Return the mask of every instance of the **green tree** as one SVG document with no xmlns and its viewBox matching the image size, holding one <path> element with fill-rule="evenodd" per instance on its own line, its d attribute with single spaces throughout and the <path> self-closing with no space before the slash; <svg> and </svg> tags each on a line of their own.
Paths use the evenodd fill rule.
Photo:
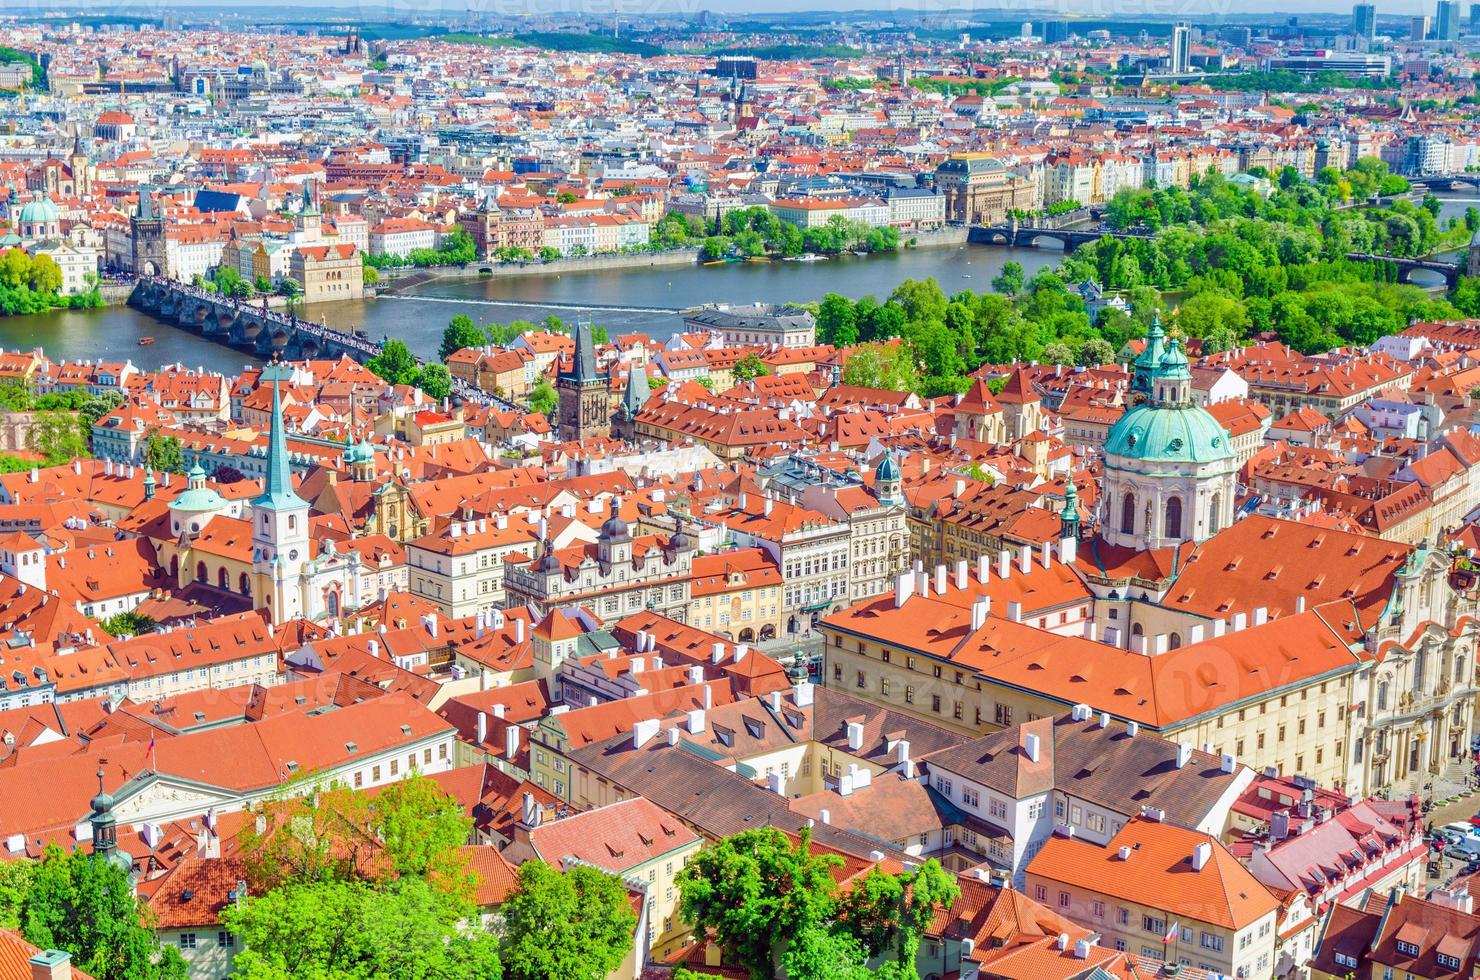
<svg viewBox="0 0 1480 980">
<path fill-rule="evenodd" d="M 858 341 L 857 317 L 855 305 L 849 298 L 835 293 L 827 293 L 820 303 L 816 317 L 818 338 L 818 342 L 843 347 L 850 346 Z"/>
<path fill-rule="evenodd" d="M 495 937 L 485 931 L 461 927 L 471 910 L 434 890 L 421 877 L 400 878 L 379 889 L 362 882 L 328 880 L 310 884 L 290 884 L 224 910 L 223 921 L 241 940 L 242 949 L 233 964 L 234 976 L 242 980 L 280 980 L 284 977 L 335 977 L 359 980 L 393 977 L 421 980 L 498 980 L 502 975 Z"/>
<path fill-rule="evenodd" d="M 61 290 L 63 279 L 61 269 L 49 255 L 42 253 L 33 258 L 29 280 L 32 289 L 38 293 L 55 294 Z"/>
<path fill-rule="evenodd" d="M 842 379 L 845 384 L 899 391 L 915 391 L 919 384 L 919 373 L 913 359 L 913 351 L 909 345 L 870 343 L 858 347 L 850 355 L 844 365 Z"/>
<path fill-rule="evenodd" d="M 30 892 L 40 866 L 38 862 L 28 860 L 0 861 L 0 928 L 16 931 L 20 930 L 25 899 Z"/>
<path fill-rule="evenodd" d="M 452 318 L 449 324 L 444 330 L 439 348 L 439 359 L 445 362 L 456 351 L 467 348 L 479 348 L 488 343 L 487 334 L 468 315 L 458 314 Z"/>
<path fill-rule="evenodd" d="M 822 927 L 831 911 L 835 883 L 829 870 L 842 862 L 833 855 L 813 855 L 809 831 L 804 830 L 796 843 L 776 828 L 756 828 L 721 840 L 701 850 L 679 873 L 680 915 L 701 933 L 709 930 L 754 980 L 770 980 L 775 974 L 785 944 L 807 930 Z"/>
<path fill-rule="evenodd" d="M 368 265 L 362 265 L 362 282 L 365 287 L 373 286 L 379 283 L 380 277 L 378 270 L 372 266 Z"/>
<path fill-rule="evenodd" d="M 1023 267 L 1015 261 L 1006 261 L 998 275 L 994 277 L 991 283 L 993 289 L 999 292 L 1010 296 L 1014 296 L 1021 292 L 1026 280 L 1026 276 Z"/>
<path fill-rule="evenodd" d="M 555 410 L 558 404 L 558 396 L 547 377 L 542 375 L 537 380 L 527 399 L 531 411 L 547 416 L 551 415 Z"/>
<path fill-rule="evenodd" d="M 142 453 L 145 465 L 157 472 L 185 473 L 185 466 L 182 442 L 176 436 L 164 435 L 156 429 L 148 432 L 143 442 Z"/>
<path fill-rule="evenodd" d="M 116 613 L 99 622 L 104 631 L 115 637 L 128 636 L 137 636 L 153 632 L 157 626 L 156 621 L 147 615 L 132 611 Z"/>
<path fill-rule="evenodd" d="M 771 368 L 762 361 L 756 353 L 752 352 L 747 354 L 736 362 L 731 369 L 732 377 L 737 384 L 747 383 L 757 377 L 773 374 Z"/>
<path fill-rule="evenodd" d="M 1088 366 L 1096 366 L 1104 364 L 1111 364 L 1115 362 L 1116 348 L 1108 341 L 1101 337 L 1092 337 L 1086 341 L 1081 348 L 1077 359 L 1077 363 Z"/>
<path fill-rule="evenodd" d="M 415 383 L 417 387 L 433 398 L 439 400 L 446 398 L 451 394 L 453 386 L 453 379 L 447 366 L 439 363 L 430 363 L 421 367 Z"/>
<path fill-rule="evenodd" d="M 82 421 L 89 426 L 96 424 L 98 420 L 124 404 L 125 398 L 121 392 L 113 391 L 108 391 L 99 395 L 86 398 L 78 409 Z"/>
<path fill-rule="evenodd" d="M 126 869 L 112 862 L 98 859 L 84 850 L 65 853 L 53 844 L 47 848 L 21 906 L 22 933 L 28 942 L 45 949 L 61 949 L 71 954 L 74 966 L 100 980 L 186 980 L 188 968 L 176 949 L 162 946 L 146 921 L 147 907 L 135 897 Z"/>
<path fill-rule="evenodd" d="M 63 412 L 43 412 L 35 415 L 27 436 L 27 448 L 44 455 L 48 465 L 59 465 L 78 457 L 90 457 L 88 431 L 79 425 L 77 416 Z"/>
<path fill-rule="evenodd" d="M 557 977 L 572 980 L 601 980 L 620 965 L 632 948 L 637 917 L 631 908 L 625 885 L 617 877 L 586 865 L 577 865 L 562 873 L 535 859 L 519 867 L 519 887 L 501 907 L 505 925 L 500 953 L 506 975 L 512 980 L 544 980 Z"/>
<path fill-rule="evenodd" d="M 418 376 L 419 369 L 415 359 L 406 343 L 398 338 L 391 338 L 385 342 L 381 352 L 367 362 L 366 366 L 376 375 L 392 385 L 413 384 Z"/>
</svg>

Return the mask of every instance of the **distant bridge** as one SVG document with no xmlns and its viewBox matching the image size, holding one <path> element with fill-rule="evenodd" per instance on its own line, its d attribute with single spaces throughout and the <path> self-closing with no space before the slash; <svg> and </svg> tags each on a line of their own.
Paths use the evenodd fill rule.
<svg viewBox="0 0 1480 980">
<path fill-rule="evenodd" d="M 140 277 L 128 299 L 129 304 L 157 318 L 216 341 L 249 352 L 264 360 L 336 359 L 345 355 L 363 364 L 382 352 L 382 343 L 312 322 L 269 307 L 264 302 L 253 304 L 161 277 Z M 513 403 L 453 378 L 453 396 L 461 401 L 517 409 Z"/>
<path fill-rule="evenodd" d="M 1480 173 L 1461 173 L 1453 174 L 1405 177 L 1413 187 L 1423 187 L 1431 190 L 1436 189 L 1452 190 L 1459 186 L 1469 186 L 1480 190 Z"/>
<path fill-rule="evenodd" d="M 1083 245 L 1108 237 L 1125 240 L 1154 238 L 1150 233 L 1121 231 L 1090 231 L 1022 225 L 1013 223 L 970 227 L 967 239 L 974 244 L 1000 245 L 1021 248 L 1044 248 L 1055 242 L 1067 254 Z M 1347 260 L 1369 263 L 1391 263 L 1397 270 L 1399 283 L 1410 283 L 1414 272 L 1422 270 L 1442 276 L 1448 288 L 1454 288 L 1461 273 L 1461 265 L 1422 258 L 1404 258 L 1366 253 L 1347 253 Z"/>
<path fill-rule="evenodd" d="M 231 346 L 247 350 L 264 360 L 278 356 L 284 359 L 333 359 L 346 355 L 362 363 L 380 353 L 381 345 L 364 338 L 300 319 L 285 312 L 269 308 L 265 301 L 255 304 L 160 277 L 140 278 L 129 299 L 130 304 L 159 318 Z"/>
</svg>

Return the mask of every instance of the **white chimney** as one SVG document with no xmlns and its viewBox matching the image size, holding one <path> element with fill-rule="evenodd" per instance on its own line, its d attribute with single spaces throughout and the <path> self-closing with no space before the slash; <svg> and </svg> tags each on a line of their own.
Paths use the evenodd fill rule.
<svg viewBox="0 0 1480 980">
<path fill-rule="evenodd" d="M 973 632 L 982 629 L 988 617 L 990 609 L 990 598 L 986 596 L 980 596 L 973 603 L 971 607 L 971 628 Z"/>
<path fill-rule="evenodd" d="M 633 728 L 634 748 L 641 748 L 657 735 L 661 723 L 656 719 L 645 719 L 637 722 Z"/>
<path fill-rule="evenodd" d="M 1023 749 L 1025 754 L 1031 762 L 1038 763 L 1040 756 L 1040 739 L 1038 735 L 1033 733 L 1027 733 L 1024 737 Z"/>
<path fill-rule="evenodd" d="M 847 744 L 850 751 L 856 752 L 861 750 L 863 746 L 864 730 L 863 725 L 858 722 L 846 722 L 846 730 Z"/>
<path fill-rule="evenodd" d="M 1221 757 L 1220 764 L 1220 768 L 1223 773 L 1231 774 L 1236 770 L 1236 760 L 1234 755 L 1225 753 Z"/>
<path fill-rule="evenodd" d="M 697 709 L 688 712 L 686 716 L 686 728 L 692 734 L 698 734 L 706 731 L 706 717 L 703 709 Z"/>
<path fill-rule="evenodd" d="M 1128 721 L 1126 728 L 1127 735 L 1133 738 L 1137 736 L 1139 731 L 1139 726 L 1137 722 L 1133 721 Z"/>
<path fill-rule="evenodd" d="M 818 820 L 825 825 L 830 825 L 830 811 L 827 809 L 821 809 L 818 815 Z"/>
<path fill-rule="evenodd" d="M 1020 571 L 1025 574 L 1032 572 L 1032 546 L 1025 544 L 1019 548 L 1018 561 L 1018 566 Z"/>
<path fill-rule="evenodd" d="M 901 608 L 913 594 L 915 578 L 912 572 L 906 570 L 898 575 L 895 586 L 895 608 Z"/>
<path fill-rule="evenodd" d="M 1231 632 L 1239 632 L 1246 628 L 1248 619 L 1246 612 L 1237 612 L 1232 616 Z"/>
<path fill-rule="evenodd" d="M 1020 601 L 1016 600 L 1009 600 L 1008 605 L 1008 619 L 1013 622 L 1017 623 L 1022 621 L 1022 605 Z"/>
<path fill-rule="evenodd" d="M 1193 751 L 1192 746 L 1182 743 L 1178 743 L 1176 747 L 1176 767 L 1179 769 L 1184 768 L 1190 760 Z"/>
<path fill-rule="evenodd" d="M 1077 559 L 1077 538 L 1073 536 L 1059 538 L 1059 561 L 1066 565 L 1074 563 Z"/>
<path fill-rule="evenodd" d="M 488 727 L 488 718 L 487 714 L 483 712 L 479 712 L 477 716 L 477 743 L 481 745 L 486 742 Z"/>
<path fill-rule="evenodd" d="M 977 577 L 980 582 L 984 584 L 989 583 L 991 562 L 990 557 L 987 553 L 983 552 L 978 554 L 977 565 Z"/>
<path fill-rule="evenodd" d="M 526 621 L 522 618 L 515 618 L 515 640 L 516 644 L 525 642 L 526 636 Z"/>
<path fill-rule="evenodd" d="M 1263 625 L 1268 622 L 1268 612 L 1267 607 L 1261 606 L 1253 609 L 1253 625 L 1258 626 Z"/>
<path fill-rule="evenodd" d="M 1012 566 L 1012 557 L 1010 552 L 1005 548 L 998 553 L 998 574 L 999 578 L 1005 579 L 1010 577 Z"/>
<path fill-rule="evenodd" d="M 1212 845 L 1207 842 L 1202 842 L 1195 846 L 1192 852 L 1191 859 L 1192 867 L 1194 871 L 1201 871 L 1211 857 L 1212 853 Z"/>
<path fill-rule="evenodd" d="M 956 563 L 955 576 L 955 588 L 959 590 L 965 590 L 969 582 L 969 562 L 965 559 L 961 559 Z"/>
<path fill-rule="evenodd" d="M 1051 542 L 1046 541 L 1041 543 L 1040 561 L 1043 567 L 1047 569 L 1051 567 L 1052 559 L 1052 546 Z"/>
<path fill-rule="evenodd" d="M 947 567 L 943 564 L 936 565 L 934 576 L 934 592 L 938 595 L 943 595 L 947 590 Z"/>
<path fill-rule="evenodd" d="M 510 724 L 505 729 L 505 758 L 512 760 L 518 754 L 519 736 L 521 730 L 519 726 Z"/>
</svg>

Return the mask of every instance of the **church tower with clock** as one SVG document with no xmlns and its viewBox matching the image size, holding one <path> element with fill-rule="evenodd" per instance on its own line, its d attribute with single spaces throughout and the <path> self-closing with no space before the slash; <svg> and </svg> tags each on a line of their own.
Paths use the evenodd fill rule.
<svg viewBox="0 0 1480 980">
<path fill-rule="evenodd" d="M 562 440 L 579 440 L 610 437 L 611 428 L 610 381 L 608 373 L 597 369 L 594 343 L 590 324 L 583 322 L 577 325 L 575 334 L 576 350 L 568 370 L 560 370 L 557 379 L 559 402 L 559 435 Z"/>
</svg>

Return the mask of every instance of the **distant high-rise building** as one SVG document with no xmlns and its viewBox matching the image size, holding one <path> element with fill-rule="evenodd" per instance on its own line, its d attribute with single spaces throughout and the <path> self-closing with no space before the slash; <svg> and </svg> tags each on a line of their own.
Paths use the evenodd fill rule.
<svg viewBox="0 0 1480 980">
<path fill-rule="evenodd" d="M 1252 30 L 1247 27 L 1225 27 L 1220 29 L 1219 36 L 1228 44 L 1237 48 L 1246 49 L 1250 46 L 1252 39 Z"/>
<path fill-rule="evenodd" d="M 1411 17 L 1410 41 L 1423 41 L 1429 38 L 1431 22 L 1431 18 L 1425 15 Z"/>
<path fill-rule="evenodd" d="M 1438 0 L 1436 11 L 1434 34 L 1436 40 L 1445 41 L 1458 40 L 1460 31 L 1460 9 L 1458 0 Z"/>
<path fill-rule="evenodd" d="M 1020 31 L 1020 37 L 1025 38 L 1033 37 L 1033 26 L 1032 22 L 1023 22 Z"/>
<path fill-rule="evenodd" d="M 1353 33 L 1362 38 L 1372 40 L 1375 36 L 1376 8 L 1374 4 L 1363 3 L 1354 5 L 1352 13 L 1352 25 Z"/>
<path fill-rule="evenodd" d="M 1043 39 L 1046 44 L 1055 44 L 1067 41 L 1069 34 L 1069 26 L 1066 20 L 1048 20 L 1043 27 Z"/>
<path fill-rule="evenodd" d="M 1169 67 L 1172 74 L 1182 74 L 1190 71 L 1191 61 L 1191 31 L 1190 24 L 1186 22 L 1177 22 L 1173 28 L 1170 45 Z"/>
<path fill-rule="evenodd" d="M 1470 7 L 1469 16 L 1469 32 L 1472 34 L 1480 34 L 1480 3 L 1472 3 Z"/>
</svg>

